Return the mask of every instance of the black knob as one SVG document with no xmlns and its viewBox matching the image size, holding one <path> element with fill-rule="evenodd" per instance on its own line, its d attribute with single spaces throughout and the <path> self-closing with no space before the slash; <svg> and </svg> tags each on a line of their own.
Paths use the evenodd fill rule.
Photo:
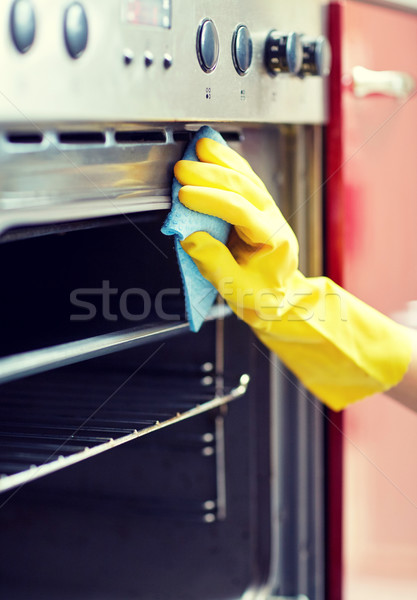
<svg viewBox="0 0 417 600">
<path fill-rule="evenodd" d="M 303 51 L 300 34 L 295 33 L 283 34 L 273 29 L 269 34 L 265 46 L 265 64 L 267 69 L 271 74 L 276 75 L 279 73 L 289 73 L 297 75 L 301 69 L 303 58 Z"/>
<path fill-rule="evenodd" d="M 331 68 L 331 48 L 329 42 L 325 36 L 320 36 L 314 39 L 302 37 L 303 51 L 303 56 L 302 73 L 307 74 L 321 76 L 328 76 Z"/>
</svg>

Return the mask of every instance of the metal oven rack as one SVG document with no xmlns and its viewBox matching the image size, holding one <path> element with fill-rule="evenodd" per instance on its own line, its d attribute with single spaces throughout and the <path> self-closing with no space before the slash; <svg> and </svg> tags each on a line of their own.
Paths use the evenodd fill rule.
<svg viewBox="0 0 417 600">
<path fill-rule="evenodd" d="M 29 387 L 26 381 L 18 381 L 3 387 L 0 405 L 0 491 L 5 491 L 91 457 L 160 429 L 221 406 L 245 394 L 249 378 L 244 374 L 236 387 L 227 389 L 221 396 L 216 395 L 214 378 L 208 369 L 201 386 L 201 375 L 146 377 L 135 377 L 135 373 L 126 380 L 123 372 L 100 373 L 93 379 L 87 379 L 82 370 L 73 373 L 69 380 L 62 380 L 53 372 L 40 379 L 36 378 Z M 107 396 L 107 389 L 114 389 L 113 393 Z"/>
</svg>

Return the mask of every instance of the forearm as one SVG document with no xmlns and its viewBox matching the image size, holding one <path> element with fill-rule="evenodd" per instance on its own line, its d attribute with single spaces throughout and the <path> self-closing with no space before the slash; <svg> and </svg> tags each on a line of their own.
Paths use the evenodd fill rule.
<svg viewBox="0 0 417 600">
<path fill-rule="evenodd" d="M 412 354 L 410 363 L 408 369 L 401 382 L 396 386 L 387 392 L 387 395 L 396 400 L 405 406 L 417 412 L 417 330 L 409 329 L 409 332 L 412 343 Z"/>
</svg>

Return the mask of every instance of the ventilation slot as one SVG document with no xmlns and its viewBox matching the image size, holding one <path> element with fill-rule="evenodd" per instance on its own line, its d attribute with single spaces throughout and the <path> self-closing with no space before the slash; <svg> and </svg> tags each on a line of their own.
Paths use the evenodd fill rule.
<svg viewBox="0 0 417 600">
<path fill-rule="evenodd" d="M 94 144 L 105 144 L 105 134 L 102 132 L 64 132 L 59 134 L 59 139 L 60 143 L 65 144 L 87 145 Z"/>
<path fill-rule="evenodd" d="M 241 132 L 235 131 L 223 131 L 225 132 L 220 132 L 222 136 L 226 142 L 239 142 L 243 140 Z"/>
<path fill-rule="evenodd" d="M 11 132 L 6 134 L 6 138 L 9 143 L 16 144 L 41 144 L 44 136 L 40 133 L 30 132 Z"/>
<path fill-rule="evenodd" d="M 156 130 L 152 131 L 127 131 L 117 131 L 115 134 L 115 139 L 117 143 L 122 144 L 129 144 L 152 143 L 166 143 L 166 135 L 164 131 L 160 131 Z"/>
<path fill-rule="evenodd" d="M 191 139 L 193 134 L 191 132 L 187 131 L 175 131 L 173 134 L 173 138 L 175 142 L 189 142 Z"/>
</svg>

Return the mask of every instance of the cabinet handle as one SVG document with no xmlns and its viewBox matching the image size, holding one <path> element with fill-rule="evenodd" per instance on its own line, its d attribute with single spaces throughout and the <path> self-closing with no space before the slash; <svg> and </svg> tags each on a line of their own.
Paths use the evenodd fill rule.
<svg viewBox="0 0 417 600">
<path fill-rule="evenodd" d="M 403 99 L 410 95 L 415 90 L 415 80 L 410 74 L 399 71 L 377 71 L 368 69 L 361 66 L 355 66 L 352 70 L 352 84 L 353 92 L 356 97 L 361 98 L 371 94 L 378 94 Z"/>
</svg>

